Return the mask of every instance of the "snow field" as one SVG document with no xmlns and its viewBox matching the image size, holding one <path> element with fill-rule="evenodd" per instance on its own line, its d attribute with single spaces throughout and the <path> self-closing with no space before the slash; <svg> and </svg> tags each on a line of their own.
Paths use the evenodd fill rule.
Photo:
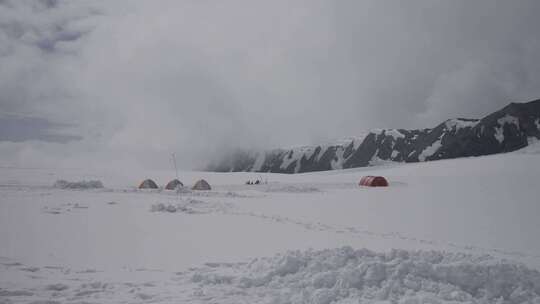
<svg viewBox="0 0 540 304">
<path fill-rule="evenodd" d="M 115 175 L 110 172 L 88 172 L 84 170 L 2 169 L 0 177 L 0 303 L 167 303 L 359 303 L 539 303 L 540 242 L 537 235 L 540 230 L 540 189 L 534 185 L 540 178 L 540 154 L 531 146 L 522 151 L 501 155 L 413 164 L 393 164 L 377 167 L 293 175 L 241 173 L 182 172 L 180 178 L 187 186 L 202 176 L 213 186 L 212 191 L 141 191 L 134 188 L 142 178 L 152 177 L 161 185 L 170 179 L 171 172 L 125 172 Z M 51 187 L 58 180 L 103 180 L 104 189 L 62 189 Z M 388 188 L 367 188 L 356 185 L 362 175 L 383 175 L 391 181 Z M 264 185 L 244 185 L 245 180 L 260 178 L 269 182 Z"/>
</svg>

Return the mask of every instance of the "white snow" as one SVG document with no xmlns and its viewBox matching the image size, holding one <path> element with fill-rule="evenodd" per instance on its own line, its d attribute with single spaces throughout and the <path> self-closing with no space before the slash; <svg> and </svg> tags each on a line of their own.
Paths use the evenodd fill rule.
<svg viewBox="0 0 540 304">
<path fill-rule="evenodd" d="M 515 152 L 517 153 L 536 154 L 540 154 L 540 139 L 538 139 L 535 137 L 528 137 L 528 146 L 517 151 Z"/>
<path fill-rule="evenodd" d="M 313 155 L 315 153 L 316 147 L 307 146 L 307 147 L 300 148 L 299 159 L 303 156 L 307 159 L 310 159 Z"/>
<path fill-rule="evenodd" d="M 63 189 L 97 189 L 102 188 L 104 187 L 102 182 L 98 180 L 80 181 L 75 182 L 71 182 L 64 180 L 58 180 L 54 183 L 53 187 Z"/>
<path fill-rule="evenodd" d="M 287 152 L 286 151 L 286 155 L 283 159 L 283 161 L 280 167 L 280 169 L 285 169 L 291 164 L 294 162 L 298 162 L 302 154 L 303 156 L 305 152 L 306 151 L 291 150 Z"/>
<path fill-rule="evenodd" d="M 360 134 L 362 135 L 355 137 L 352 138 L 353 145 L 353 149 L 356 151 L 360 145 L 361 145 L 365 138 L 369 133 L 370 132 L 361 132 Z"/>
<path fill-rule="evenodd" d="M 173 213 L 180 212 L 190 214 L 203 214 L 210 213 L 225 212 L 233 206 L 231 204 L 211 202 L 204 201 L 196 199 L 180 199 L 179 202 L 173 204 L 169 203 L 158 203 L 151 206 L 150 211 L 153 212 L 166 212 Z"/>
<path fill-rule="evenodd" d="M 494 303 L 503 299 L 510 303 L 537 303 L 540 299 L 540 272 L 529 269 L 522 265 L 494 259 L 488 256 L 476 256 L 432 251 L 426 252 L 395 250 L 385 253 L 378 253 L 365 249 L 355 250 L 349 246 L 337 249 L 317 251 L 292 251 L 269 258 L 255 259 L 246 264 L 226 265 L 216 265 L 195 270 L 190 281 L 200 289 L 197 299 L 213 298 L 220 299 L 220 303 L 378 303 L 385 301 L 389 303 Z"/>
<path fill-rule="evenodd" d="M 370 133 L 372 133 L 376 135 L 381 135 L 385 130 L 386 129 L 377 128 L 376 129 L 372 129 L 371 128 Z"/>
<path fill-rule="evenodd" d="M 377 148 L 369 162 L 369 165 L 372 166 L 376 165 L 377 162 L 380 161 L 380 158 L 378 157 L 379 149 Z M 373 165 L 372 163 L 373 161 Z"/>
<path fill-rule="evenodd" d="M 330 147 L 323 145 L 319 147 L 321 147 L 321 150 L 317 155 L 315 159 L 316 161 L 320 161 L 320 160 L 323 155 L 328 149 Z"/>
<path fill-rule="evenodd" d="M 465 128 L 472 128 L 476 126 L 479 122 L 479 120 L 472 120 L 454 119 L 450 119 L 445 122 L 446 129 L 450 130 L 455 129 L 456 131 Z"/>
<path fill-rule="evenodd" d="M 377 149 L 369 162 L 369 166 L 382 166 L 390 164 L 393 164 L 394 162 L 390 160 L 384 160 L 378 157 L 379 150 Z"/>
<path fill-rule="evenodd" d="M 379 157 L 375 157 L 369 162 L 369 166 L 381 166 L 390 165 L 394 163 L 394 162 L 390 160 L 385 160 L 379 158 Z"/>
<path fill-rule="evenodd" d="M 266 153 L 262 152 L 258 152 L 260 153 L 257 153 L 256 159 L 252 168 L 251 171 L 260 171 L 264 163 L 266 157 Z"/>
<path fill-rule="evenodd" d="M 441 139 L 437 139 L 433 144 L 428 147 L 425 148 L 418 157 L 420 161 L 425 161 L 426 158 L 431 156 L 435 154 L 442 146 Z"/>
<path fill-rule="evenodd" d="M 332 160 L 330 164 L 332 169 L 335 170 L 344 168 L 343 167 L 344 158 L 343 156 L 344 152 L 344 148 L 342 147 L 338 147 L 336 150 L 336 154 L 337 160 L 335 159 Z"/>
<path fill-rule="evenodd" d="M 405 138 L 405 135 L 400 132 L 396 129 L 389 129 L 385 130 L 385 135 L 392 136 L 394 139 L 394 141 L 398 139 L 399 138 Z"/>
<path fill-rule="evenodd" d="M 151 178 L 162 186 L 175 173 L 162 171 L 102 172 L 79 169 L 67 170 L 2 168 L 0 172 L 0 303 L 31 303 L 35 301 L 53 301 L 63 303 L 359 303 L 539 303 L 540 243 L 537 236 L 540 229 L 540 189 L 530 184 L 540 179 L 540 153 L 527 153 L 534 144 L 523 150 L 492 156 L 403 164 L 291 175 L 284 174 L 181 172 L 179 178 L 188 186 L 202 177 L 212 185 L 212 192 L 138 191 L 134 189 L 143 178 Z M 101 180 L 108 188 L 89 191 L 68 191 L 52 187 L 51 180 Z M 383 175 L 391 182 L 388 188 L 358 188 L 358 182 L 363 175 Z M 243 183 L 261 177 L 269 183 L 252 187 Z"/>
<path fill-rule="evenodd" d="M 302 146 L 300 147 L 294 147 L 288 150 L 286 150 L 286 155 L 284 159 L 285 163 L 289 165 L 291 163 L 295 161 L 300 161 L 301 158 L 304 157 L 309 160 L 313 155 L 315 153 L 316 147 L 312 146 Z M 288 160 L 288 154 L 292 151 L 293 153 L 292 158 Z M 283 169 L 287 167 L 282 164 L 281 168 Z"/>
<path fill-rule="evenodd" d="M 285 169 L 293 163 L 296 163 L 295 167 L 294 172 L 295 173 L 299 172 L 300 167 L 302 158 L 310 159 L 313 155 L 317 147 L 309 146 L 301 146 L 299 147 L 293 147 L 287 150 L 283 150 L 284 155 L 282 165 L 281 163 L 280 169 Z M 317 161 L 322 155 L 326 151 L 327 147 L 322 146 L 322 149 L 316 157 Z M 254 169 L 262 167 L 262 163 L 257 167 L 254 166 Z M 251 170 L 254 171 L 256 170 Z"/>
<path fill-rule="evenodd" d="M 301 185 L 295 184 L 279 185 L 281 184 L 272 184 L 267 187 L 264 191 L 269 192 L 276 192 L 297 193 L 302 193 L 317 192 L 321 191 L 317 188 L 312 186 Z"/>
<path fill-rule="evenodd" d="M 518 118 L 515 117 L 510 115 L 505 115 L 505 116 L 497 120 L 499 127 L 495 127 L 495 137 L 500 144 L 502 144 L 504 140 L 504 126 L 507 124 L 514 124 L 518 130 L 519 128 L 519 122 Z"/>
<path fill-rule="evenodd" d="M 503 143 L 504 139 L 503 127 L 495 127 L 495 135 L 494 135 L 498 142 L 501 144 Z"/>
<path fill-rule="evenodd" d="M 500 126 L 504 126 L 506 124 L 514 124 L 519 130 L 519 119 L 513 116 L 509 115 L 505 115 L 505 116 L 497 120 L 497 121 Z"/>
<path fill-rule="evenodd" d="M 334 169 L 341 169 L 343 164 L 346 160 L 343 156 L 344 151 L 352 142 L 354 150 L 358 149 L 368 133 L 362 133 L 361 136 L 346 138 L 345 139 L 329 143 L 319 146 L 321 149 L 314 160 L 319 161 L 323 155 L 329 148 L 334 147 L 336 148 L 336 152 L 337 160 L 331 160 L 331 167 Z M 299 146 L 290 148 L 282 151 L 286 154 L 280 167 L 282 169 L 287 168 L 291 163 L 296 162 L 294 173 L 299 172 L 301 158 L 310 159 L 313 155 L 318 146 Z M 252 171 L 256 171 L 260 169 L 263 163 L 264 159 L 257 158 L 256 165 L 254 165 Z M 396 132 L 395 136 L 403 135 L 397 131 Z M 287 156 L 292 152 L 292 157 Z"/>
</svg>

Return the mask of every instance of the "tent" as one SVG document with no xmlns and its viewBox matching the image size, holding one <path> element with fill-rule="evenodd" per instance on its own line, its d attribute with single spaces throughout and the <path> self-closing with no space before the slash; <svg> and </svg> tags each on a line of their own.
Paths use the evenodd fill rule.
<svg viewBox="0 0 540 304">
<path fill-rule="evenodd" d="M 380 187 L 385 187 L 389 185 L 387 180 L 384 177 L 380 176 L 365 176 L 361 178 L 359 185 L 361 186 Z"/>
<path fill-rule="evenodd" d="M 156 183 L 152 180 L 151 179 L 147 179 L 140 183 L 140 184 L 138 188 L 141 189 L 158 189 L 158 187 Z"/>
<path fill-rule="evenodd" d="M 166 190 L 174 190 L 178 188 L 179 187 L 183 187 L 183 183 L 177 179 L 173 179 L 168 183 L 167 184 L 165 187 Z"/>
<path fill-rule="evenodd" d="M 192 188 L 192 190 L 211 190 L 211 188 L 209 184 L 203 179 L 199 180 L 198 180 Z"/>
</svg>

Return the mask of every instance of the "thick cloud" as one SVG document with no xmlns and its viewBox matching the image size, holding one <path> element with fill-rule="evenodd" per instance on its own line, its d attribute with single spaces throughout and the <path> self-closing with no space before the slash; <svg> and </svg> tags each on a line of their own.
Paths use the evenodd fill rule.
<svg viewBox="0 0 540 304">
<path fill-rule="evenodd" d="M 60 129 L 64 129 L 71 126 L 64 124 L 52 123 L 47 120 L 42 118 L 26 117 L 19 117 L 11 115 L 0 116 L 0 141 L 22 142 L 32 140 L 40 140 L 52 142 L 63 143 L 81 139 L 81 137 L 77 136 L 58 133 L 53 131 Z"/>
<path fill-rule="evenodd" d="M 366 129 L 381 127 L 428 127 L 449 117 L 477 117 L 493 111 L 511 101 L 523 101 L 540 97 L 540 21 L 535 15 L 540 9 L 540 2 L 491 0 L 469 1 L 329 1 L 317 0 L 279 1 L 56 1 L 0 0 L 0 111 L 7 117 L 32 117 L 55 129 L 32 132 L 32 125 L 24 127 L 9 119 L 11 131 L 0 138 L 0 163 L 7 165 L 75 166 L 79 164 L 160 167 L 168 166 L 168 155 L 175 151 L 183 168 L 198 167 L 221 150 L 239 147 L 271 147 L 320 142 L 352 136 Z M 44 135 L 53 131 L 74 140 L 58 140 Z"/>
</svg>

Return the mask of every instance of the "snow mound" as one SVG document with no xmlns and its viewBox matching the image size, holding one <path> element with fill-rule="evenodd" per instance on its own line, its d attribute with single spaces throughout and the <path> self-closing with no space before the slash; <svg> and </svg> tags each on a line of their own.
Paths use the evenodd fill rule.
<svg viewBox="0 0 540 304">
<path fill-rule="evenodd" d="M 64 180 L 57 180 L 53 185 L 54 188 L 67 189 L 95 189 L 104 188 L 103 184 L 101 181 L 97 180 L 92 180 L 84 181 L 86 180 L 75 182 L 71 182 Z"/>
<path fill-rule="evenodd" d="M 355 250 L 349 247 L 316 251 L 295 251 L 269 258 L 258 258 L 246 264 L 227 265 L 197 269 L 191 277 L 191 282 L 198 285 L 194 294 L 206 298 L 222 299 L 220 303 L 315 303 L 319 304 L 342 303 L 400 303 L 404 304 L 423 303 L 501 303 L 509 304 L 526 303 L 540 303 L 540 272 L 519 264 L 486 256 L 478 256 L 458 253 L 394 250 L 387 253 L 378 253 L 365 249 Z"/>
<path fill-rule="evenodd" d="M 205 214 L 219 212 L 224 212 L 232 208 L 232 204 L 228 203 L 224 203 L 208 202 L 199 200 L 191 199 L 182 199 L 181 203 L 173 204 L 157 203 L 151 206 L 150 211 L 153 212 L 183 213 L 190 214 Z"/>
</svg>

